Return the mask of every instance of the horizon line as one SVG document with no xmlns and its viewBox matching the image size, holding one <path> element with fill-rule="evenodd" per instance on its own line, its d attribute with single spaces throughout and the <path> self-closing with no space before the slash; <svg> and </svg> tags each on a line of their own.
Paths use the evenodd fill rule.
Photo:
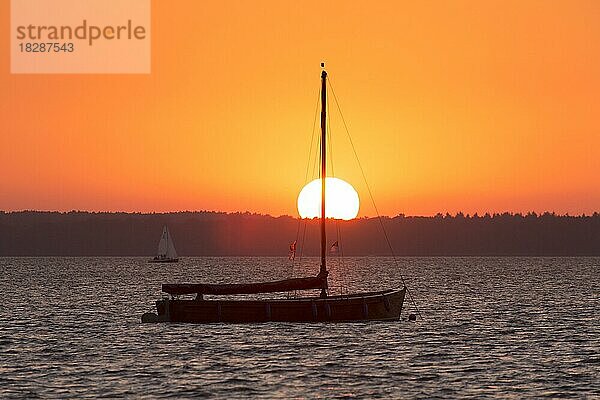
<svg viewBox="0 0 600 400">
<path fill-rule="evenodd" d="M 244 214 L 277 218 L 286 217 L 296 219 L 307 219 L 307 220 L 320 219 L 318 217 L 312 218 L 303 218 L 299 216 L 294 216 L 286 214 L 277 215 L 273 215 L 266 213 L 248 211 L 227 211 L 205 210 L 189 210 L 167 211 L 109 211 L 77 210 L 73 209 L 68 211 L 52 210 L 20 209 L 22 210 L 0 210 L 0 214 L 35 213 L 62 214 L 87 213 L 88 214 L 120 214 L 143 215 L 198 213 L 206 213 L 232 215 L 239 214 Z M 558 217 L 591 217 L 600 215 L 600 210 L 588 214 L 584 212 L 576 214 L 571 214 L 568 212 L 561 214 L 548 210 L 541 212 L 537 212 L 532 210 L 525 212 L 516 212 L 504 211 L 500 212 L 470 213 L 459 211 L 453 214 L 449 212 L 439 212 L 429 215 L 408 215 L 404 213 L 398 213 L 394 215 L 357 216 L 351 220 L 379 218 L 416 217 L 418 218 L 455 217 L 461 216 L 470 218 L 475 217 L 483 217 L 487 216 L 491 217 L 504 215 L 519 216 L 528 216 L 533 215 L 537 216 L 550 215 Z"/>
</svg>

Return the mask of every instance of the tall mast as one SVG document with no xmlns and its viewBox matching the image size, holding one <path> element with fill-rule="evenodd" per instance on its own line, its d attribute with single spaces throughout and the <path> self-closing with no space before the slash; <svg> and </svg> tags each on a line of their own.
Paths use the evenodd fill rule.
<svg viewBox="0 0 600 400">
<path fill-rule="evenodd" d="M 321 259 L 320 274 L 324 274 L 326 276 L 327 272 L 326 265 L 326 249 L 327 245 L 326 240 L 326 99 L 326 84 L 327 72 L 323 69 L 321 76 L 322 81 L 321 96 L 321 166 L 321 245 Z M 321 63 L 321 67 L 324 67 L 324 63 Z M 325 294 L 323 289 L 322 295 Z"/>
</svg>

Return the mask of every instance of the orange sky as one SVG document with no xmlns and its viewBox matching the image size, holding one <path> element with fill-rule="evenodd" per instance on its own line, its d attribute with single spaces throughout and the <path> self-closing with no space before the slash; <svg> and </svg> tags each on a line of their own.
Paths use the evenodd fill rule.
<svg viewBox="0 0 600 400">
<path fill-rule="evenodd" d="M 600 211 L 600 2 L 573 1 L 367 2 L 156 1 L 152 3 L 152 73 L 148 75 L 10 75 L 8 28 L 0 37 L 0 209 L 164 211 L 189 210 L 245 211 L 296 215 L 295 199 L 303 185 L 319 81 L 319 62 L 324 59 L 381 214 L 431 215 L 440 212 L 552 211 L 575 214 Z M 354 184 L 362 200 L 360 216 L 374 214 L 336 112 L 331 117 L 335 175 Z M 2 27 L 9 25 L 9 1 L 0 4 Z"/>
</svg>

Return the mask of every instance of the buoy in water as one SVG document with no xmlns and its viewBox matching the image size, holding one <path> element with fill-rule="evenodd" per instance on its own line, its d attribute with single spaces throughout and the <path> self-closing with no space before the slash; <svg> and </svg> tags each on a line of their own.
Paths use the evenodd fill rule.
<svg viewBox="0 0 600 400">
<path fill-rule="evenodd" d="M 408 320 L 411 321 L 416 321 L 416 314 L 409 314 Z"/>
<path fill-rule="evenodd" d="M 148 312 L 149 313 L 144 313 L 141 318 L 142 323 L 150 323 L 157 322 L 158 320 L 158 316 L 157 314 Z"/>
</svg>

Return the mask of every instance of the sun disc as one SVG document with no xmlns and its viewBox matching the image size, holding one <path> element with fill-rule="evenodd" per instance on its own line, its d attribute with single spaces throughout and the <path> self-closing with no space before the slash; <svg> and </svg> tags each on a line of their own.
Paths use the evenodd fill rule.
<svg viewBox="0 0 600 400">
<path fill-rule="evenodd" d="M 326 177 L 326 217 L 329 218 L 348 220 L 355 218 L 358 214 L 359 208 L 359 199 L 358 194 L 354 188 L 348 183 L 338 178 Z M 321 216 L 321 179 L 316 179 L 307 184 L 301 191 L 298 197 L 298 212 L 302 218 L 315 218 Z"/>
</svg>

